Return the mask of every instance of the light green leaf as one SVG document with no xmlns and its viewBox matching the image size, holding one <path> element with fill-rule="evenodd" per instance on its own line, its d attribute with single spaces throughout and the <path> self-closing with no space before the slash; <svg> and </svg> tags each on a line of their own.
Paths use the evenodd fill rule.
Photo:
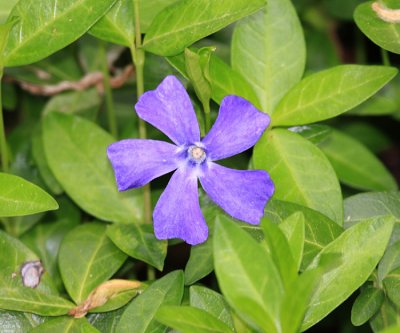
<svg viewBox="0 0 400 333">
<path fill-rule="evenodd" d="M 387 329 L 395 325 L 400 325 L 400 316 L 396 307 L 386 298 L 383 303 L 378 313 L 371 319 L 370 324 L 373 331 L 381 333 L 382 330 Z"/>
<path fill-rule="evenodd" d="M 74 304 L 59 296 L 55 289 L 49 274 L 45 272 L 41 277 L 39 285 L 34 289 L 24 286 L 22 280 L 20 273 L 21 267 L 25 262 L 38 260 L 40 259 L 22 243 L 18 240 L 1 231 L 0 232 L 0 266 L 2 268 L 0 272 L 0 308 L 5 309 L 19 311 L 24 311 L 46 316 L 57 316 L 66 314 L 74 305 Z"/>
<path fill-rule="evenodd" d="M 278 105 L 272 117 L 274 126 L 286 126 L 307 124 L 320 121 L 334 117 L 351 109 L 359 104 L 375 93 L 380 89 L 396 75 L 398 71 L 394 67 L 374 66 L 352 65 L 340 65 L 308 76 L 291 89 Z"/>
<path fill-rule="evenodd" d="M 336 130 L 332 130 L 330 137 L 319 146 L 328 158 L 336 172 L 340 181 L 347 185 L 358 189 L 375 191 L 386 190 L 397 190 L 397 185 L 396 181 L 380 160 L 363 145 L 359 142 L 343 132 Z"/>
<path fill-rule="evenodd" d="M 279 309 L 280 303 L 283 293 L 283 286 L 277 269 L 271 257 L 262 245 L 257 243 L 254 239 L 239 227 L 233 220 L 221 215 L 216 221 L 216 228 L 214 238 L 214 265 L 219 285 L 229 304 L 237 311 L 240 316 L 253 326 L 257 327 L 266 332 L 278 332 L 275 320 L 279 314 Z"/>
<path fill-rule="evenodd" d="M 307 140 L 296 134 L 284 129 L 275 129 L 264 134 L 255 147 L 253 158 L 255 168 L 266 170 L 270 175 L 275 184 L 275 189 L 274 198 L 300 204 L 321 212 L 342 226 L 343 216 L 342 199 L 340 186 L 335 173 L 326 157 L 320 150 Z"/>
<path fill-rule="evenodd" d="M 349 197 L 344 200 L 345 222 L 345 226 L 350 226 L 364 220 L 372 217 L 393 216 L 398 221 L 400 221 L 400 192 L 373 192 L 371 193 L 362 193 Z"/>
<path fill-rule="evenodd" d="M 163 306 L 158 311 L 155 318 L 162 323 L 182 333 L 232 333 L 232 329 L 224 323 L 202 309 L 186 306 Z"/>
<path fill-rule="evenodd" d="M 285 222 L 293 213 L 300 212 L 304 215 L 305 229 L 304 250 L 301 268 L 304 270 L 311 262 L 316 255 L 327 245 L 339 236 L 342 232 L 342 228 L 336 223 L 320 213 L 306 207 L 292 203 L 273 199 L 267 204 L 264 218 L 268 219 L 275 223 L 285 224 Z"/>
<path fill-rule="evenodd" d="M 382 19 L 372 7 L 372 3 L 378 4 L 378 12 L 388 13 L 388 8 L 383 7 L 382 2 L 373 1 L 368 1 L 358 6 L 354 13 L 354 19 L 357 25 L 364 34 L 376 44 L 389 51 L 400 54 L 400 24 L 395 22 L 388 22 Z"/>
<path fill-rule="evenodd" d="M 3 24 L 6 20 L 9 15 L 10 12 L 13 7 L 18 1 L 19 0 L 9 0 L 7 1 L 2 1 L 0 5 L 0 24 Z"/>
<path fill-rule="evenodd" d="M 4 173 L 0 173 L 0 216 L 3 217 L 19 216 L 28 215 L 50 210 L 54 210 L 58 208 L 58 203 L 47 193 L 39 187 L 32 183 L 27 181 L 20 177 L 13 175 Z"/>
<path fill-rule="evenodd" d="M 200 39 L 217 31 L 237 20 L 258 10 L 265 5 L 265 0 L 254 0 L 250 2 L 243 0 L 229 1 L 231 0 L 221 0 L 217 2 L 205 0 L 185 0 L 179 1 L 168 7 L 158 14 L 154 19 L 146 34 L 143 44 L 144 49 L 153 53 L 165 56 L 175 55 L 183 51 L 183 49 Z"/>
<path fill-rule="evenodd" d="M 384 286 L 387 297 L 398 307 L 400 307 L 400 268 L 397 268 L 389 273 L 385 278 L 383 281 L 383 286 Z"/>
<path fill-rule="evenodd" d="M 296 271 L 299 271 L 303 257 L 304 246 L 305 238 L 305 223 L 304 214 L 300 211 L 291 215 L 287 218 L 281 223 L 279 225 L 280 230 L 283 232 L 287 240 L 295 265 Z"/>
<path fill-rule="evenodd" d="M 308 140 L 314 144 L 318 145 L 326 141 L 329 137 L 332 130 L 332 128 L 326 125 L 316 124 L 310 124 L 312 125 L 307 125 L 290 127 L 289 130 L 295 133 L 297 133 Z"/>
<path fill-rule="evenodd" d="M 217 103 L 220 104 L 223 98 L 228 95 L 236 95 L 244 98 L 253 103 L 256 107 L 260 107 L 257 96 L 248 82 L 239 73 L 234 70 L 215 54 L 212 54 L 210 59 L 209 70 L 209 78 L 211 86 L 212 99 Z M 166 58 L 171 65 L 181 73 L 184 77 L 188 78 L 188 74 L 186 72 L 185 63 L 183 54 L 178 55 Z M 191 48 L 189 49 L 195 50 L 195 48 Z"/>
<path fill-rule="evenodd" d="M 356 298 L 351 311 L 351 321 L 353 325 L 358 326 L 362 325 L 372 318 L 377 312 L 380 308 L 384 300 L 385 296 L 383 290 L 372 287 L 367 287 L 361 291 L 360 295 Z"/>
<path fill-rule="evenodd" d="M 20 0 L 12 10 L 9 17 L 19 17 L 19 21 L 11 30 L 8 42 L 4 50 L 5 66 L 16 66 L 32 63 L 44 58 L 68 45 L 76 40 L 82 35 L 114 4 L 115 0 L 104 0 L 100 2 L 93 0 L 75 0 L 77 1 L 63 0 L 39 2 L 35 0 Z"/>
<path fill-rule="evenodd" d="M 140 19 L 141 32 L 146 33 L 156 15 L 167 7 L 181 0 L 146 0 L 144 1 L 140 1 L 139 5 Z"/>
<path fill-rule="evenodd" d="M 82 209 L 99 218 L 107 221 L 131 223 L 136 220 L 142 217 L 141 192 L 131 191 L 123 193 L 118 192 L 111 166 L 106 154 L 107 147 L 116 140 L 113 137 L 93 123 L 75 116 L 52 112 L 45 116 L 43 126 L 43 138 L 46 156 L 50 167 L 56 178 L 68 194 Z"/>
<path fill-rule="evenodd" d="M 220 294 L 208 288 L 200 286 L 190 286 L 190 306 L 198 308 L 204 310 L 223 322 L 233 330 L 233 322 L 230 310 L 223 296 Z"/>
<path fill-rule="evenodd" d="M 141 260 L 155 267 L 161 271 L 164 265 L 164 261 L 167 253 L 167 242 L 156 239 L 154 235 L 154 231 L 152 225 L 122 224 L 115 224 L 107 228 L 107 235 L 113 242 L 119 248 L 128 255 L 136 259 Z"/>
<path fill-rule="evenodd" d="M 182 271 L 174 271 L 156 281 L 139 296 L 133 300 L 124 312 L 118 325 L 117 326 L 116 332 L 121 333 L 129 333 L 133 332 L 138 333 L 165 332 L 167 329 L 154 318 L 159 308 L 164 305 L 179 305 L 183 295 L 184 280 Z"/>
<path fill-rule="evenodd" d="M 14 311 L 10 311 L 0 310 L 0 327 L 6 327 L 10 331 L 4 333 L 25 333 L 30 331 L 31 329 L 44 321 L 44 318 L 34 314 Z"/>
<path fill-rule="evenodd" d="M 255 91 L 260 102 L 262 111 L 271 114 L 277 104 L 290 88 L 300 80 L 303 74 L 306 57 L 306 51 L 302 28 L 294 8 L 290 0 L 274 0 L 267 2 L 267 6 L 261 11 L 239 22 L 234 31 L 232 43 L 232 65 L 249 83 Z"/>
<path fill-rule="evenodd" d="M 340 264 L 328 268 L 321 277 L 319 285 L 313 295 L 303 323 L 303 330 L 307 329 L 319 321 L 327 315 L 344 301 L 358 288 L 366 281 L 375 268 L 383 254 L 388 243 L 393 227 L 393 217 L 381 217 L 363 221 L 345 231 L 335 240 L 325 247 L 309 266 L 308 270 L 317 267 L 321 256 L 332 255 L 340 255 Z"/>
<path fill-rule="evenodd" d="M 106 235 L 106 226 L 99 223 L 91 223 L 78 226 L 68 233 L 64 239 L 59 250 L 59 267 L 66 289 L 73 300 L 78 304 L 85 300 L 91 291 L 99 285 L 107 280 L 117 271 L 128 257 L 116 247 Z"/>
<path fill-rule="evenodd" d="M 400 241 L 397 241 L 386 249 L 385 253 L 380 262 L 378 268 L 378 277 L 379 281 L 381 281 L 392 271 L 400 267 Z"/>
<path fill-rule="evenodd" d="M 134 47 L 135 35 L 135 30 L 134 9 L 132 0 L 118 0 L 108 12 L 99 20 L 93 25 L 89 32 L 96 37 L 115 44 L 123 45 L 129 47 Z"/>
<path fill-rule="evenodd" d="M 69 317 L 59 317 L 61 318 L 52 319 L 40 325 L 29 331 L 29 333 L 56 333 L 54 332 L 61 333 L 101 333 L 97 329 L 90 325 L 86 318 L 82 318 L 76 319 Z"/>
<path fill-rule="evenodd" d="M 398 333 L 400 330 L 400 325 L 395 325 L 397 326 L 391 326 L 382 331 L 378 332 L 381 333 Z"/>
</svg>

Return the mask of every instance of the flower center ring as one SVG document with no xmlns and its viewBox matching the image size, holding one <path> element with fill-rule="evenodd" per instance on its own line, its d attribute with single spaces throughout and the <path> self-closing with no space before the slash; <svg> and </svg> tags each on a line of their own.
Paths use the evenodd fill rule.
<svg viewBox="0 0 400 333">
<path fill-rule="evenodd" d="M 194 162 L 198 164 L 202 163 L 206 158 L 206 153 L 204 149 L 198 146 L 194 145 L 193 145 L 189 147 L 188 150 L 189 159 Z"/>
</svg>

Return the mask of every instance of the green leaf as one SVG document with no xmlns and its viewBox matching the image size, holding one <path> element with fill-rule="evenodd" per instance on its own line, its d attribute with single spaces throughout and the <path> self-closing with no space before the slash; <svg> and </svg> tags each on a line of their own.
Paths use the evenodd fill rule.
<svg viewBox="0 0 400 333">
<path fill-rule="evenodd" d="M 106 226 L 99 223 L 91 223 L 78 226 L 65 236 L 59 251 L 59 267 L 66 289 L 73 300 L 78 304 L 85 300 L 91 291 L 99 285 L 107 280 L 117 271 L 128 257 L 116 247 L 106 235 Z"/>
<path fill-rule="evenodd" d="M 89 322 L 101 332 L 113 333 L 117 333 L 116 328 L 121 316 L 126 308 L 126 306 L 116 310 L 102 313 L 89 313 L 87 316 Z"/>
<path fill-rule="evenodd" d="M 0 216 L 3 217 L 19 216 L 28 215 L 50 210 L 54 210 L 58 208 L 58 203 L 46 192 L 34 184 L 14 175 L 4 173 L 0 173 Z"/>
<path fill-rule="evenodd" d="M 400 307 L 400 268 L 397 268 L 389 273 L 385 278 L 383 281 L 383 286 L 384 286 L 387 297 L 398 307 Z"/>
<path fill-rule="evenodd" d="M 290 127 L 289 130 L 295 133 L 297 133 L 308 140 L 314 144 L 318 145 L 326 141 L 329 137 L 332 130 L 332 128 L 326 125 L 316 124 L 310 124 L 312 125 L 307 125 Z"/>
<path fill-rule="evenodd" d="M 131 191 L 123 193 L 118 192 L 111 166 L 106 155 L 106 150 L 109 145 L 114 142 L 114 138 L 96 125 L 79 117 L 54 112 L 45 115 L 43 126 L 43 137 L 46 156 L 50 167 L 56 178 L 68 194 L 82 209 L 99 218 L 107 221 L 131 223 L 131 222 L 142 217 L 141 192 Z"/>
<path fill-rule="evenodd" d="M 30 331 L 34 327 L 43 322 L 43 318 L 37 315 L 31 313 L 27 313 L 14 311 L 10 311 L 0 310 L 0 327 L 5 328 L 6 326 L 10 333 L 25 333 Z"/>
<path fill-rule="evenodd" d="M 356 298 L 351 311 L 351 321 L 353 325 L 358 326 L 362 325 L 374 316 L 380 308 L 384 300 L 385 296 L 384 292 L 380 289 L 372 287 L 367 287 L 361 291 L 360 295 Z"/>
<path fill-rule="evenodd" d="M 138 333 L 165 332 L 165 328 L 163 324 L 158 323 L 154 317 L 160 307 L 164 305 L 180 305 L 183 295 L 184 279 L 182 271 L 174 271 L 156 281 L 139 296 L 133 300 L 124 312 L 118 325 L 117 326 L 116 332 L 121 333 L 129 333 L 133 332 Z"/>
<path fill-rule="evenodd" d="M 157 311 L 156 319 L 162 323 L 182 333 L 232 333 L 232 329 L 224 323 L 202 309 L 186 306 L 163 306 Z"/>
<path fill-rule="evenodd" d="M 306 57 L 306 51 L 303 33 L 298 17 L 291 1 L 287 0 L 268 1 L 264 10 L 239 22 L 234 31 L 232 42 L 232 65 L 249 83 L 255 91 L 260 102 L 262 111 L 271 114 L 277 104 L 290 88 L 300 80 L 303 74 Z"/>
<path fill-rule="evenodd" d="M 320 150 L 307 140 L 296 134 L 284 129 L 275 129 L 267 132 L 260 140 L 255 147 L 253 158 L 255 168 L 265 170 L 270 173 L 271 177 L 275 184 L 275 189 L 274 198 L 300 204 L 321 212 L 342 226 L 343 216 L 342 199 L 340 186 L 335 173 L 326 157 Z"/>
<path fill-rule="evenodd" d="M 26 245 L 40 257 L 43 263 L 59 290 L 62 290 L 63 285 L 57 263 L 60 244 L 66 234 L 77 225 L 78 221 L 69 218 L 65 218 L 40 223 L 27 233 L 26 233 L 21 237 L 21 241 Z"/>
<path fill-rule="evenodd" d="M 104 0 L 100 2 L 92 0 L 78 0 L 72 2 L 68 0 L 61 0 L 50 2 L 38 2 L 35 0 L 20 0 L 12 10 L 9 17 L 19 17 L 19 21 L 11 30 L 9 38 L 4 51 L 5 66 L 16 66 L 32 63 L 44 58 L 70 44 L 76 40 L 88 30 L 101 16 L 107 12 L 116 0 Z"/>
<path fill-rule="evenodd" d="M 265 5 L 265 0 L 254 0 L 250 2 L 243 0 L 237 0 L 233 2 L 228 0 L 221 0 L 217 2 L 211 2 L 207 0 L 184 0 L 179 1 L 168 7 L 158 14 L 154 19 L 146 34 L 143 44 L 145 50 L 159 55 L 168 56 L 175 55 L 181 52 L 184 48 L 201 39 L 219 30 L 233 22 L 245 16 L 253 13 Z"/>
<path fill-rule="evenodd" d="M 400 54 L 400 24 L 393 22 L 388 22 L 380 18 L 377 13 L 372 7 L 373 2 L 369 1 L 362 4 L 357 7 L 354 13 L 354 19 L 357 25 L 364 34 L 376 44 L 389 51 Z M 376 2 L 374 3 L 378 3 L 381 11 L 385 12 L 385 10 L 382 6 L 382 2 Z"/>
<path fill-rule="evenodd" d="M 135 26 L 133 0 L 118 0 L 108 12 L 99 20 L 93 25 L 89 32 L 96 37 L 115 44 L 123 45 L 129 47 L 134 47 L 135 35 Z"/>
<path fill-rule="evenodd" d="M 385 253 L 380 262 L 378 268 L 378 277 L 379 281 L 381 281 L 392 271 L 400 267 L 400 241 L 397 241 L 386 249 Z"/>
<path fill-rule="evenodd" d="M 262 228 L 264 232 L 265 240 L 271 256 L 280 274 L 281 279 L 286 290 L 292 282 L 296 279 L 297 275 L 297 266 L 292 254 L 288 241 L 283 233 L 278 226 L 268 221 L 264 220 L 263 219 Z"/>
<path fill-rule="evenodd" d="M 220 294 L 208 288 L 199 286 L 190 286 L 190 305 L 197 308 L 201 309 L 209 313 L 220 320 L 233 330 L 233 322 L 230 310 L 223 296 Z"/>
<path fill-rule="evenodd" d="M 52 319 L 40 325 L 29 331 L 29 333 L 56 333 L 54 332 L 61 333 L 101 333 L 97 329 L 90 325 L 86 318 L 82 318 L 76 319 L 69 317 L 59 317 L 61 318 Z"/>
<path fill-rule="evenodd" d="M 8 1 L 3 1 L 0 5 L 0 24 L 3 24 L 6 20 L 11 10 L 18 1 L 19 0 L 10 0 Z"/>
<path fill-rule="evenodd" d="M 386 329 L 382 331 L 379 332 L 382 333 L 398 333 L 400 330 L 400 325 L 395 325 L 397 326 L 393 326 L 389 327 Z"/>
<path fill-rule="evenodd" d="M 228 218 L 221 215 L 217 220 L 214 238 L 214 265 L 219 285 L 229 304 L 237 311 L 240 316 L 253 326 L 257 327 L 264 331 L 273 333 L 278 331 L 275 320 L 279 314 L 280 301 L 283 294 L 283 286 L 279 276 L 279 273 L 271 257 L 262 245 L 257 243 L 254 239 L 239 227 L 235 222 Z M 268 288 L 268 286 L 273 286 L 273 288 Z"/>
<path fill-rule="evenodd" d="M 291 89 L 278 105 L 272 117 L 274 126 L 286 126 L 307 124 L 320 121 L 334 117 L 351 109 L 367 99 L 380 89 L 396 75 L 398 71 L 394 67 L 374 66 L 352 65 L 340 65 L 308 76 Z"/>
<path fill-rule="evenodd" d="M 147 0 L 145 1 L 140 1 L 139 7 L 141 32 L 146 33 L 155 17 L 158 13 L 162 11 L 167 7 L 175 3 L 180 0 Z"/>
<path fill-rule="evenodd" d="M 39 285 L 34 289 L 24 286 L 20 274 L 21 267 L 25 262 L 38 260 L 40 259 L 22 243 L 18 240 L 0 231 L 0 265 L 2 268 L 0 272 L 0 308 L 5 309 L 19 311 L 24 311 L 46 316 L 57 316 L 66 314 L 74 305 L 74 304 L 65 299 L 58 296 L 50 276 L 46 272 L 42 275 Z"/>
<path fill-rule="evenodd" d="M 378 313 L 371 319 L 370 324 L 374 332 L 380 332 L 385 329 L 391 327 L 395 325 L 400 325 L 400 316 L 396 307 L 386 298 L 383 303 Z"/>
<path fill-rule="evenodd" d="M 212 54 L 210 59 L 209 70 L 209 79 L 211 86 L 212 99 L 217 103 L 220 104 L 223 98 L 228 95 L 236 95 L 244 98 L 253 103 L 256 107 L 260 107 L 257 96 L 248 82 L 239 73 L 234 70 L 215 54 Z M 183 53 L 178 55 L 166 58 L 171 65 L 181 73 L 184 77 L 188 78 L 186 71 Z M 192 50 L 197 50 L 194 48 L 189 48 Z"/>
<path fill-rule="evenodd" d="M 0 24 L 0 70 L 1 76 L 3 75 L 4 59 L 5 61 L 4 53 L 4 49 L 8 41 L 10 34 L 11 30 L 16 23 L 17 23 L 18 19 L 14 17 L 7 22 L 3 24 Z"/>
<path fill-rule="evenodd" d="M 362 193 L 349 197 L 344 200 L 345 222 L 346 226 L 350 226 L 368 218 L 374 217 L 393 216 L 398 221 L 400 221 L 400 192 L 374 192 L 372 193 Z"/>
<path fill-rule="evenodd" d="M 397 190 L 397 182 L 380 160 L 363 145 L 356 140 L 342 132 L 337 130 L 332 130 L 328 140 L 325 141 L 319 146 L 328 158 L 336 172 L 340 181 L 345 184 L 358 189 L 375 191 L 386 190 Z"/>
<path fill-rule="evenodd" d="M 293 214 L 300 211 L 304 216 L 305 228 L 304 248 L 303 259 L 301 267 L 303 271 L 311 262 L 316 255 L 327 245 L 335 239 L 342 233 L 342 229 L 339 225 L 320 213 L 306 207 L 292 203 L 273 199 L 267 204 L 265 212 L 265 217 L 275 223 L 284 224 L 286 220 Z"/>
<path fill-rule="evenodd" d="M 152 225 L 122 224 L 115 224 L 107 228 L 107 236 L 112 240 L 115 245 L 128 255 L 136 259 L 141 260 L 155 267 L 161 271 L 164 265 L 164 261 L 167 253 L 167 242 L 156 239 L 154 235 L 154 231 Z"/>
<path fill-rule="evenodd" d="M 281 223 L 279 225 L 280 230 L 282 231 L 286 238 L 289 246 L 291 254 L 295 264 L 296 272 L 301 269 L 300 268 L 303 257 L 304 246 L 305 238 L 305 221 L 304 214 L 300 211 L 291 215 L 287 218 Z"/>
<path fill-rule="evenodd" d="M 313 295 L 303 323 L 303 330 L 307 329 L 319 321 L 327 315 L 344 301 L 358 288 L 366 281 L 375 268 L 383 254 L 388 243 L 393 227 L 393 218 L 389 217 L 384 217 L 380 218 L 375 218 L 363 221 L 345 231 L 335 240 L 325 247 L 309 266 L 308 270 L 317 267 L 321 256 L 332 255 L 340 255 L 341 263 L 332 267 L 328 267 L 320 279 L 320 283 Z"/>
</svg>

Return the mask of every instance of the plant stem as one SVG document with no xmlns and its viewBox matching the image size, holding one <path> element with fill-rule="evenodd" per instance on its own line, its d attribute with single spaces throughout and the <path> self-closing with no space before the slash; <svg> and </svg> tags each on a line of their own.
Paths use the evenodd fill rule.
<svg viewBox="0 0 400 333">
<path fill-rule="evenodd" d="M 142 42 L 140 26 L 139 0 L 134 0 L 135 24 L 135 45 L 131 48 L 131 52 L 134 63 L 135 64 L 136 72 L 137 98 L 140 98 L 144 91 L 144 71 L 145 53 L 142 47 Z M 144 215 L 145 223 L 151 224 L 152 219 L 151 212 L 151 194 L 150 185 L 148 184 L 143 187 L 144 209 Z M 147 138 L 146 127 L 145 122 L 139 118 L 139 136 L 142 140 Z"/>
<path fill-rule="evenodd" d="M 204 119 L 205 133 L 208 133 L 209 129 L 210 131 L 211 124 L 210 113 L 210 109 L 209 100 L 208 103 L 202 103 L 203 105 L 204 115 Z"/>
<path fill-rule="evenodd" d="M 118 134 L 116 117 L 113 100 L 111 87 L 110 83 L 110 79 L 108 63 L 105 44 L 104 42 L 100 42 L 100 49 L 102 56 L 102 63 L 103 81 L 105 97 L 106 106 L 107 114 L 109 129 L 112 135 L 117 139 Z"/>
<path fill-rule="evenodd" d="M 382 48 L 381 49 L 381 53 L 382 61 L 383 65 L 387 66 L 391 66 L 390 60 L 389 57 L 388 51 Z"/>
<path fill-rule="evenodd" d="M 2 86 L 3 68 L 0 68 L 0 149 L 2 170 L 7 173 L 9 170 L 9 160 L 8 151 L 5 132 L 5 128 L 3 116 L 2 99 Z"/>
</svg>

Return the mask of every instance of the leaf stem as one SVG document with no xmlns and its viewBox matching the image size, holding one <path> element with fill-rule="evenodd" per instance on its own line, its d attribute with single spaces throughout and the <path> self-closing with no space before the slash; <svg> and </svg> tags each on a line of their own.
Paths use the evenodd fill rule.
<svg viewBox="0 0 400 333">
<path fill-rule="evenodd" d="M 102 57 L 102 63 L 103 81 L 105 97 L 106 106 L 108 122 L 110 133 L 117 139 L 118 133 L 116 117 L 111 88 L 110 81 L 109 69 L 105 44 L 102 40 L 100 43 L 100 50 Z"/>
<path fill-rule="evenodd" d="M 3 68 L 0 68 L 0 149 L 1 161 L 2 169 L 5 173 L 9 171 L 9 160 L 8 151 L 5 132 L 5 128 L 3 116 L 2 99 L 2 86 Z"/>
<path fill-rule="evenodd" d="M 207 102 L 205 103 L 201 103 L 203 104 L 204 116 L 205 116 L 204 119 L 205 133 L 209 133 L 207 132 L 209 131 L 211 126 L 210 112 L 210 108 L 209 101 L 207 104 Z"/>
<path fill-rule="evenodd" d="M 382 48 L 381 49 L 381 53 L 382 61 L 383 65 L 387 66 L 391 66 L 390 60 L 389 57 L 388 51 Z"/>
<path fill-rule="evenodd" d="M 133 60 L 135 65 L 136 71 L 136 76 L 137 96 L 138 100 L 144 92 L 144 73 L 145 53 L 142 47 L 142 40 L 140 26 L 139 0 L 134 0 L 135 30 L 135 45 L 131 48 L 131 52 Z M 152 220 L 151 211 L 151 192 L 150 185 L 148 184 L 143 187 L 144 209 L 144 213 L 145 223 L 150 224 Z M 147 137 L 146 125 L 144 121 L 139 118 L 139 137 L 142 139 L 146 139 Z"/>
</svg>

